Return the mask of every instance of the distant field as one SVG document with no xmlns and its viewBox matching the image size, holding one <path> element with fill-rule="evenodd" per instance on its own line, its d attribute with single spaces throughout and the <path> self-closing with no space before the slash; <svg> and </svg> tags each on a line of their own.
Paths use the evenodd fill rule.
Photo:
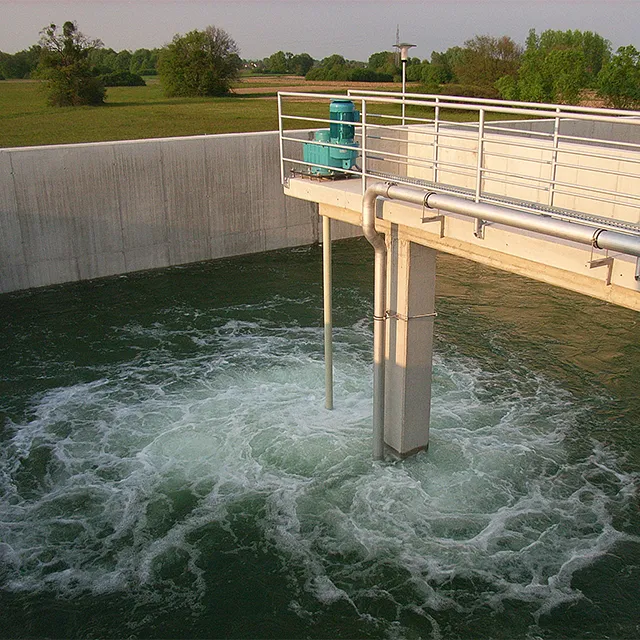
<svg viewBox="0 0 640 640">
<path fill-rule="evenodd" d="M 237 96 L 225 98 L 165 98 L 156 78 L 149 80 L 146 87 L 116 87 L 108 89 L 106 106 L 97 107 L 48 107 L 40 83 L 32 81 L 0 81 L 0 147 L 26 146 L 224 133 L 274 130 L 278 128 L 275 94 L 279 90 L 287 90 L 326 93 L 342 93 L 347 86 L 343 83 L 306 83 L 303 78 L 291 77 L 247 78 L 233 88 Z M 289 104 L 287 113 L 326 118 L 328 114 L 327 104 L 311 102 Z M 358 84 L 358 88 L 397 90 L 395 85 Z M 305 122 L 290 123 L 287 128 L 306 128 L 313 125 Z M 469 114 L 457 113 L 455 119 L 469 119 Z M 420 116 L 428 116 L 428 112 L 421 109 Z M 412 109 L 408 109 L 407 115 L 413 114 Z"/>
</svg>

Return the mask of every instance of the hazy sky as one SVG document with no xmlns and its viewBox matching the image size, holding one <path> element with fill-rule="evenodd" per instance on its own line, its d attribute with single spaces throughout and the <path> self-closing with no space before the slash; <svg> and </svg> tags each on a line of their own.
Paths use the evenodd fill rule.
<svg viewBox="0 0 640 640">
<path fill-rule="evenodd" d="M 574 29 L 595 31 L 612 42 L 613 48 L 631 43 L 640 49 L 640 0 L 422 0 L 235 0 L 0 0 L 0 50 L 12 53 L 36 43 L 41 29 L 50 23 L 62 24 L 65 20 L 75 20 L 84 34 L 99 39 L 115 50 L 159 47 L 170 41 L 173 35 L 213 24 L 228 31 L 238 44 L 243 58 L 252 59 L 265 57 L 280 49 L 296 53 L 307 52 L 318 60 L 335 52 L 351 59 L 366 60 L 371 53 L 392 48 L 398 23 L 401 39 L 418 45 L 411 54 L 422 58 L 429 57 L 433 50 L 442 51 L 478 34 L 507 35 L 523 44 L 529 29 Z"/>
</svg>

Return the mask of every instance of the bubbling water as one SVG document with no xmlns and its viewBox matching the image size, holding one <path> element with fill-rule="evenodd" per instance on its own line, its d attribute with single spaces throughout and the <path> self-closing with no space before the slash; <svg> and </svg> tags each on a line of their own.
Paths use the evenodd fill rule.
<svg viewBox="0 0 640 640">
<path fill-rule="evenodd" d="M 389 635 L 404 634 L 397 621 L 407 612 L 429 621 L 434 637 L 439 635 L 433 612 L 449 610 L 465 615 L 484 608 L 499 611 L 511 601 L 527 604 L 535 617 L 582 596 L 571 584 L 574 574 L 631 537 L 615 526 L 615 513 L 629 505 L 637 490 L 637 477 L 620 471 L 615 456 L 596 441 L 578 456 L 573 445 L 577 421 L 586 409 L 570 394 L 537 374 L 488 371 L 451 349 L 435 358 L 430 451 L 402 463 L 371 462 L 370 328 L 365 322 L 336 330 L 336 410 L 323 410 L 321 331 L 266 319 L 251 321 L 202 318 L 182 328 L 169 320 L 181 312 L 175 308 L 166 318 L 147 326 L 131 323 L 119 330 L 118 341 L 144 341 L 145 347 L 128 363 L 101 367 L 93 380 L 52 389 L 33 397 L 28 419 L 9 425 L 11 432 L 1 451 L 0 558 L 4 590 L 25 593 L 45 592 L 70 597 L 128 592 L 153 596 L 162 583 L 173 600 L 197 611 L 209 597 L 211 550 L 217 538 L 233 540 L 224 552 L 238 558 L 238 579 L 242 581 L 242 556 L 264 547 L 281 560 L 279 569 L 293 594 L 288 607 L 301 617 L 314 616 L 318 607 L 342 603 Z M 179 359 L 166 345 L 183 344 Z M 253 538 L 242 532 L 247 527 L 257 532 Z"/>
</svg>

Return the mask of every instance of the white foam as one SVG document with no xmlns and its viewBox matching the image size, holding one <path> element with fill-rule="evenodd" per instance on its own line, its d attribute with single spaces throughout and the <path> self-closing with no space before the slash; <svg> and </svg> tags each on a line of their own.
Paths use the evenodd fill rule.
<svg viewBox="0 0 640 640">
<path fill-rule="evenodd" d="M 182 331 L 157 322 L 153 327 L 128 326 L 121 337 L 149 340 L 152 346 L 128 366 L 102 372 L 96 381 L 52 390 L 34 399 L 30 419 L 12 426 L 14 435 L 2 450 L 1 558 L 9 589 L 31 591 L 46 589 L 65 594 L 143 590 L 174 573 L 188 576 L 184 585 L 176 583 L 176 598 L 203 598 L 207 586 L 193 534 L 213 522 L 232 530 L 231 512 L 239 505 L 262 533 L 263 542 L 281 556 L 300 595 L 292 607 L 303 615 L 307 595 L 326 605 L 342 599 L 366 617 L 366 601 L 380 597 L 432 620 L 429 611 L 451 608 L 465 612 L 485 605 L 498 609 L 510 598 L 534 604 L 540 614 L 581 596 L 571 585 L 573 574 L 630 537 L 614 528 L 614 513 L 633 500 L 639 479 L 619 470 L 615 457 L 594 442 L 589 456 L 575 456 L 567 441 L 581 408 L 572 396 L 540 377 L 516 378 L 507 372 L 487 373 L 472 361 L 454 355 L 436 360 L 430 452 L 400 464 L 371 463 L 369 329 L 364 323 L 336 331 L 336 411 L 323 410 L 320 330 L 255 321 L 221 320 L 206 329 Z M 198 348 L 177 362 L 161 345 L 171 339 L 188 339 Z M 400 602 L 382 582 L 390 570 L 405 590 Z"/>
</svg>

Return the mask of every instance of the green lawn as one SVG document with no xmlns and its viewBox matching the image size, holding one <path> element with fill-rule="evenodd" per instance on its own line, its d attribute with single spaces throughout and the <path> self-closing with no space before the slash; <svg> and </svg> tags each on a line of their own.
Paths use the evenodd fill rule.
<svg viewBox="0 0 640 640">
<path fill-rule="evenodd" d="M 273 130 L 277 129 L 276 83 L 266 84 L 264 93 L 224 98 L 167 98 L 163 96 L 161 87 L 156 80 L 143 87 L 116 87 L 108 89 L 106 105 L 98 107 L 48 107 L 41 83 L 28 81 L 0 81 L 0 147 L 26 146 L 224 133 Z M 287 102 L 287 114 L 328 118 L 327 103 L 300 102 Z M 288 121 L 287 128 L 311 128 L 313 123 Z M 455 113 L 452 119 L 461 120 L 475 119 L 477 114 Z M 422 117 L 430 117 L 428 111 L 408 108 L 407 115 L 418 114 Z M 379 105 L 379 110 L 389 113 L 394 107 Z"/>
<path fill-rule="evenodd" d="M 0 85 L 0 147 L 22 146 L 175 136 L 249 131 L 272 130 L 277 129 L 277 107 L 275 101 L 253 97 L 221 98 L 164 98 L 159 84 L 151 84 L 145 87 L 120 87 L 108 89 L 107 105 L 99 107 L 48 107 L 40 83 L 2 81 Z"/>
</svg>

